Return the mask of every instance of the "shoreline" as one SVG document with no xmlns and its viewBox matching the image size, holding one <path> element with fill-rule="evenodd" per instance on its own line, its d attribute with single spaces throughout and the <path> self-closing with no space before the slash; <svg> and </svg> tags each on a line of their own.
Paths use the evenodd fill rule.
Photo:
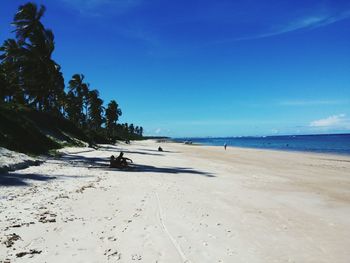
<svg viewBox="0 0 350 263">
<path fill-rule="evenodd" d="M 231 148 L 235 149 L 239 149 L 243 150 L 246 149 L 266 151 L 280 152 L 295 153 L 313 154 L 320 155 L 328 155 L 342 157 L 350 157 L 350 153 L 329 152 L 325 151 L 326 152 L 318 151 L 296 150 L 288 149 L 283 149 L 265 148 L 251 147 L 235 146 L 227 145 L 227 149 Z M 212 145 L 199 143 L 195 142 L 197 143 L 189 144 L 195 146 L 214 147 L 223 148 L 223 146 L 216 145 Z"/>
<path fill-rule="evenodd" d="M 350 157 L 350 153 L 344 153 L 332 151 L 317 151 L 315 150 L 313 151 L 293 149 L 283 148 L 262 148 L 264 147 L 258 148 L 260 147 L 241 146 L 227 145 L 227 148 L 248 149 L 257 150 L 276 151 L 287 152 L 303 153 L 318 154 L 332 155 L 339 156 Z M 174 143 L 178 143 L 186 145 L 200 146 L 217 147 L 223 148 L 223 146 L 217 145 L 208 144 L 197 142 L 189 144 L 183 143 L 185 142 L 174 141 Z"/>
<path fill-rule="evenodd" d="M 8 185 L 0 184 L 0 231 L 5 234 L 0 237 L 0 262 L 7 259 L 13 262 L 93 262 L 131 262 L 135 261 L 148 262 L 272 262 L 347 262 L 350 255 L 348 251 L 350 223 L 347 219 L 350 215 L 350 158 L 324 154 L 261 150 L 246 148 L 229 148 L 225 151 L 221 146 L 198 146 L 148 140 L 114 146 L 102 145 L 99 149 L 73 148 L 62 149 L 62 158 L 51 158 L 41 165 L 1 175 L 0 179 L 7 179 Z M 121 151 L 135 162 L 130 169 L 122 170 L 108 168 L 108 156 Z M 163 152 L 157 152 L 158 145 L 163 148 Z"/>
</svg>

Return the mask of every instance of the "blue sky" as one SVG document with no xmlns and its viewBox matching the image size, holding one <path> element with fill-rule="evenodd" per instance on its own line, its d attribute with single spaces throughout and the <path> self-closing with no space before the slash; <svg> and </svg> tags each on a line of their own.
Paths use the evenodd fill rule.
<svg viewBox="0 0 350 263">
<path fill-rule="evenodd" d="M 312 0 L 305 1 L 285 0 L 278 1 L 266 0 L 204 0 L 200 1 L 190 0 L 165 1 L 153 0 L 44 0 L 35 2 L 44 4 L 47 8 L 43 23 L 54 31 L 56 43 L 54 58 L 62 67 L 66 83 L 73 73 L 83 73 L 93 89 L 97 88 L 105 102 L 115 98 L 123 110 L 122 122 L 132 122 L 143 127 L 148 135 L 184 136 L 223 136 L 334 133 L 350 132 L 350 1 Z M 19 5 L 26 1 L 3 0 L 0 12 L 0 42 L 12 36 L 10 22 Z"/>
</svg>

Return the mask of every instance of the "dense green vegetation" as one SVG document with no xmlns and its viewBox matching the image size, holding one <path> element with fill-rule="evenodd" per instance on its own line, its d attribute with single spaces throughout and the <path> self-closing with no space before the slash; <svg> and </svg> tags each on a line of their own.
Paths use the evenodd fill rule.
<svg viewBox="0 0 350 263">
<path fill-rule="evenodd" d="M 52 57 L 55 47 L 54 34 L 41 23 L 41 19 L 45 12 L 45 6 L 38 7 L 35 3 L 28 3 L 20 6 L 14 17 L 12 24 L 14 28 L 15 38 L 6 40 L 0 48 L 0 146 L 25 151 L 32 148 L 30 144 L 36 145 L 31 152 L 41 152 L 60 146 L 54 141 L 45 135 L 49 133 L 62 137 L 66 133 L 92 143 L 98 143 L 113 142 L 118 139 L 124 140 L 135 139 L 141 139 L 143 134 L 143 128 L 132 124 L 119 124 L 118 121 L 123 112 L 115 100 L 110 101 L 106 109 L 97 89 L 91 89 L 83 74 L 74 74 L 66 87 L 60 65 Z M 29 130 L 31 141 L 23 144 L 19 138 L 26 137 Z M 64 141 L 70 142 L 66 137 Z"/>
<path fill-rule="evenodd" d="M 90 140 L 83 131 L 77 127 L 71 122 L 59 115 L 55 116 L 51 114 L 31 109 L 32 108 L 18 104 L 8 103 L 6 104 L 0 104 L 0 145 L 11 150 L 15 150 L 21 152 L 38 154 L 47 152 L 52 149 L 56 149 L 63 146 L 76 145 L 82 145 L 83 140 L 86 142 Z"/>
</svg>

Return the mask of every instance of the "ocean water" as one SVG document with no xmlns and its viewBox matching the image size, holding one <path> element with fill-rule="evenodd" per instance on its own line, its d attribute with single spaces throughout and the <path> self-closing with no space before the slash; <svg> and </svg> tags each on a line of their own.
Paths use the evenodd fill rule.
<svg viewBox="0 0 350 263">
<path fill-rule="evenodd" d="M 231 146 L 264 149 L 269 149 L 293 151 L 315 152 L 324 153 L 329 153 L 350 155 L 350 134 L 330 134 L 328 135 L 304 135 L 282 136 L 247 137 L 238 137 L 216 138 L 188 138 L 174 139 L 177 141 L 192 141 L 193 143 L 197 143 L 207 145 L 222 146 L 226 143 L 229 148 Z"/>
</svg>

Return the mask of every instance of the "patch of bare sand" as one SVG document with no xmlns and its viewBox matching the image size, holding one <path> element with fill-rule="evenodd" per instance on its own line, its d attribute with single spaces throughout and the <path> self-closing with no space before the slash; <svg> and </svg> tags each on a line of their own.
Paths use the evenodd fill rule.
<svg viewBox="0 0 350 263">
<path fill-rule="evenodd" d="M 350 255 L 348 248 L 350 241 L 350 172 L 350 158 L 342 156 L 231 148 L 194 146 L 171 143 L 162 143 L 163 152 L 156 151 L 159 145 L 153 141 L 141 141 L 128 145 L 112 146 L 104 145 L 97 150 L 75 149 L 65 149 L 62 158 L 49 160 L 40 166 L 6 174 L 7 185 L 0 185 L 0 261 L 21 262 L 309 262 L 348 262 Z M 125 151 L 125 156 L 134 160 L 134 166 L 127 170 L 108 169 L 108 157 L 121 150 Z"/>
</svg>

